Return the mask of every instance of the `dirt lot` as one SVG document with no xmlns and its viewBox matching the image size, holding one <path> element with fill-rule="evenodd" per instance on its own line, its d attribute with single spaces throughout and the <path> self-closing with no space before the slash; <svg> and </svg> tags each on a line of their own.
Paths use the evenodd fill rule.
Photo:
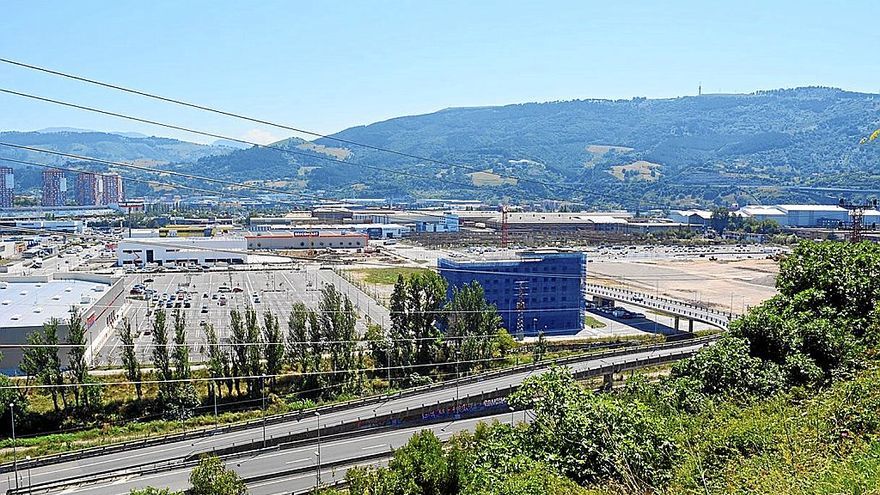
<svg viewBox="0 0 880 495">
<path fill-rule="evenodd" d="M 636 261 L 607 261 L 597 260 L 588 264 L 588 281 L 607 285 L 626 286 L 635 290 L 658 293 L 679 299 L 697 301 L 716 308 L 741 312 L 747 307 L 756 305 L 776 294 L 775 279 L 778 272 L 778 263 L 769 259 L 713 260 L 688 258 L 684 259 L 667 259 Z"/>
</svg>

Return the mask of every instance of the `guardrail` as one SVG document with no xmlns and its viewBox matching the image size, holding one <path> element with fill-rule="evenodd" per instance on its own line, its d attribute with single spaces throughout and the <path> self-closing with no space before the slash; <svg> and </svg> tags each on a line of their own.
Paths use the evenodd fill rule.
<svg viewBox="0 0 880 495">
<path fill-rule="evenodd" d="M 252 455 L 256 452 L 293 448 L 317 438 L 320 430 L 320 437 L 328 441 L 355 436 L 364 436 L 394 429 L 441 423 L 455 420 L 486 416 L 509 410 L 505 398 L 520 387 L 520 382 L 456 399 L 441 400 L 400 411 L 359 418 L 355 421 L 342 421 L 303 431 L 268 437 L 265 442 L 261 440 L 248 442 L 224 448 L 130 466 L 124 469 L 110 470 L 87 474 L 88 482 L 105 481 L 125 476 L 140 476 L 173 469 L 180 469 L 196 465 L 200 456 L 209 453 L 225 459 L 233 458 L 246 453 Z M 604 364 L 574 371 L 575 377 L 580 379 L 672 362 L 688 357 L 695 353 L 696 349 L 689 348 L 676 352 L 625 359 L 621 362 Z M 61 488 L 82 482 L 85 477 L 75 476 L 7 491 L 11 494 L 20 494 Z M 255 476 L 245 481 L 255 482 L 313 470 L 313 466 Z M 684 347 L 710 343 L 715 337 L 711 336 L 704 338 L 677 342 L 665 348 Z M 359 458 L 342 459 L 325 464 L 325 467 L 355 464 L 364 460 Z M 541 363 L 540 369 L 552 363 L 561 364 L 575 364 L 579 360 L 565 359 Z M 378 453 L 370 459 L 382 457 L 388 453 Z M 602 359 L 596 355 L 592 359 Z M 20 471 L 26 467 L 19 466 Z"/>
<path fill-rule="evenodd" d="M 596 284 L 586 284 L 586 291 L 591 294 L 618 300 L 652 309 L 657 309 L 676 315 L 707 323 L 720 328 L 726 330 L 729 324 L 737 315 L 731 312 L 726 312 L 685 302 L 621 288 L 603 286 Z"/>
<path fill-rule="evenodd" d="M 265 425 L 272 425 L 288 421 L 294 421 L 313 416 L 315 412 L 320 412 L 322 416 L 335 412 L 373 404 L 470 383 L 476 383 L 504 376 L 548 367 L 553 364 L 564 365 L 592 359 L 598 359 L 642 352 L 687 346 L 703 341 L 710 342 L 715 336 L 709 336 L 654 344 L 650 344 L 581 354 L 552 360 L 526 364 L 407 389 L 393 394 L 386 394 L 351 400 L 334 404 L 265 417 Z M 244 422 L 218 427 L 208 427 L 182 433 L 170 434 L 161 436 L 56 454 L 18 462 L 19 470 L 137 449 L 174 442 L 239 431 L 251 428 L 262 428 L 264 419 L 255 419 Z M 13 463 L 0 464 L 0 473 L 13 471 Z"/>
</svg>

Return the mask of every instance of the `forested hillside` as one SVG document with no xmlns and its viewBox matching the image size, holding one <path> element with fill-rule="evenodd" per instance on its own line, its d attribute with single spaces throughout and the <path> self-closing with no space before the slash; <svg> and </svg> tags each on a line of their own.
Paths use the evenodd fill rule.
<svg viewBox="0 0 880 495">
<path fill-rule="evenodd" d="M 115 133 L 73 130 L 59 128 L 36 132 L 0 132 L 0 142 L 73 154 L 110 161 L 131 162 L 146 166 L 155 166 L 181 162 L 194 162 L 204 157 L 228 153 L 233 149 L 222 146 L 208 146 L 169 138 L 127 135 Z M 65 157 L 0 146 L 0 157 L 51 165 L 64 165 L 72 160 Z M 40 187 L 42 168 L 28 166 L 12 162 L 0 162 L 0 165 L 9 166 L 16 170 L 16 189 L 22 191 L 32 187 Z M 103 171 L 108 170 L 106 166 L 93 164 L 85 167 L 78 165 L 74 168 L 88 168 Z"/>
<path fill-rule="evenodd" d="M 221 170 L 239 179 L 280 180 L 280 186 L 345 195 L 405 197 L 442 196 L 509 197 L 526 201 L 544 198 L 579 199 L 590 205 L 638 208 L 695 204 L 770 201 L 833 201 L 839 193 L 830 189 L 844 184 L 849 188 L 880 189 L 880 148 L 859 145 L 860 139 L 875 129 L 880 118 L 880 101 L 877 96 L 828 88 L 800 88 L 743 95 L 707 95 L 669 99 L 589 100 L 521 104 L 499 107 L 453 108 L 426 115 L 402 117 L 342 131 L 332 137 L 422 157 L 428 160 L 393 154 L 331 139 L 318 139 L 312 144 L 292 139 L 280 144 L 295 153 L 261 149 L 242 150 L 228 156 L 203 159 L 194 165 L 194 171 Z"/>
</svg>

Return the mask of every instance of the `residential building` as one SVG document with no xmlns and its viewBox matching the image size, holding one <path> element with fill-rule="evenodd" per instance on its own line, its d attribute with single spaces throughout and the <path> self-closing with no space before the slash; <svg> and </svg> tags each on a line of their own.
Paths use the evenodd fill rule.
<svg viewBox="0 0 880 495">
<path fill-rule="evenodd" d="M 41 206 L 50 207 L 65 206 L 67 187 L 67 180 L 63 171 L 54 169 L 48 169 L 43 171 L 42 176 L 43 182 Z"/>
<path fill-rule="evenodd" d="M 8 167 L 0 167 L 0 208 L 9 208 L 13 207 L 14 201 L 14 197 L 13 193 L 14 187 L 14 172 L 12 168 Z"/>
<path fill-rule="evenodd" d="M 122 177 L 117 174 L 102 174 L 101 179 L 102 187 L 101 204 L 108 205 L 118 204 L 124 202 L 124 191 Z"/>
<path fill-rule="evenodd" d="M 83 206 L 95 206 L 101 204 L 102 196 L 102 182 L 99 178 L 98 174 L 91 172 L 79 172 L 76 177 L 75 186 L 75 198 L 78 205 Z"/>
</svg>

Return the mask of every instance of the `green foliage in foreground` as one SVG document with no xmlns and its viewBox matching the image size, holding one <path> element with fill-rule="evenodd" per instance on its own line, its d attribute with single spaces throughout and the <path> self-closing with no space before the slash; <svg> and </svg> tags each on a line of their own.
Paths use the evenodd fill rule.
<svg viewBox="0 0 880 495">
<path fill-rule="evenodd" d="M 877 362 L 880 322 L 880 245 L 870 244 L 803 243 L 782 263 L 777 295 L 736 322 L 718 342 L 675 366 L 670 377 L 655 384 L 637 378 L 615 394 L 596 395 L 585 389 L 561 368 L 528 379 L 509 402 L 517 408 L 533 410 L 534 422 L 514 428 L 498 424 L 480 427 L 475 434 L 459 434 L 444 450 L 431 433 L 421 433 L 397 453 L 387 469 L 356 469 L 348 472 L 352 495 L 599 493 L 612 495 L 654 493 L 670 494 L 743 493 L 820 494 L 880 494 L 880 366 Z"/>
<path fill-rule="evenodd" d="M 190 489 L 185 492 L 175 492 L 165 488 L 148 487 L 131 491 L 129 495 L 181 495 L 185 493 L 189 495 L 247 495 L 247 489 L 242 479 L 233 471 L 227 468 L 217 456 L 206 456 L 201 459 L 198 465 L 194 467 L 190 475 Z"/>
</svg>

